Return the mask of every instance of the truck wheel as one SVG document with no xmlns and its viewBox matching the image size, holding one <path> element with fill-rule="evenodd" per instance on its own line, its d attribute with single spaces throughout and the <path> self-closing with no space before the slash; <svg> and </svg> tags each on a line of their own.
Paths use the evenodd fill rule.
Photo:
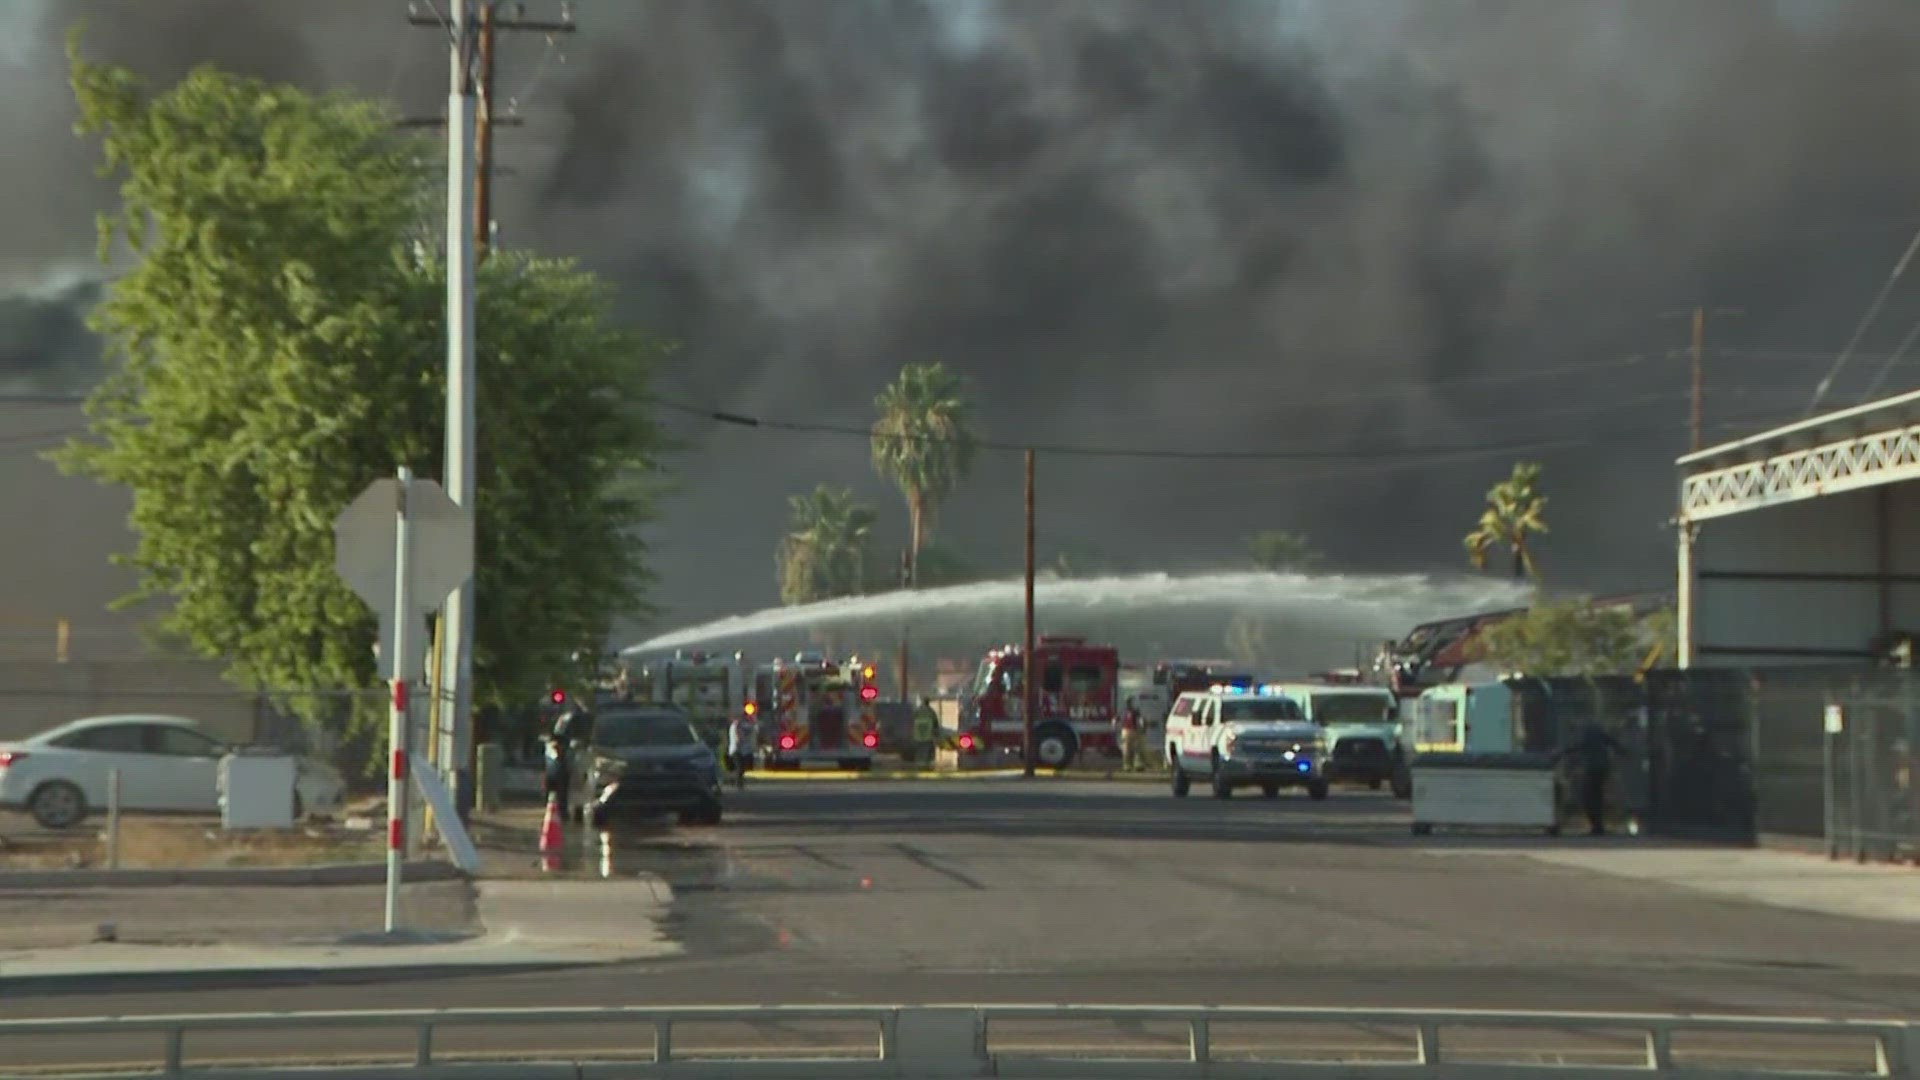
<svg viewBox="0 0 1920 1080">
<path fill-rule="evenodd" d="M 1264 797 L 1271 799 L 1279 797 L 1280 787 L 1277 783 L 1268 782 L 1261 785 L 1262 790 Z"/>
<path fill-rule="evenodd" d="M 709 799 L 679 815 L 679 823 L 684 826 L 714 826 L 720 824 L 722 817 L 722 806 L 718 799 Z"/>
<path fill-rule="evenodd" d="M 1176 760 L 1170 763 L 1172 782 L 1172 793 L 1175 798 L 1186 798 L 1190 790 L 1191 780 Z"/>
<path fill-rule="evenodd" d="M 1213 760 L 1213 765 L 1211 779 L 1212 790 L 1215 798 L 1222 800 L 1230 799 L 1233 793 L 1233 789 L 1230 779 L 1225 773 L 1217 756 Z"/>
<path fill-rule="evenodd" d="M 1323 778 L 1308 782 L 1308 793 L 1310 798 L 1316 801 L 1325 800 L 1329 793 L 1329 785 Z"/>
<path fill-rule="evenodd" d="M 1034 751 L 1037 765 L 1054 770 L 1064 770 L 1072 764 L 1077 751 L 1077 741 L 1071 730 L 1056 725 L 1043 728 L 1035 733 Z"/>
</svg>

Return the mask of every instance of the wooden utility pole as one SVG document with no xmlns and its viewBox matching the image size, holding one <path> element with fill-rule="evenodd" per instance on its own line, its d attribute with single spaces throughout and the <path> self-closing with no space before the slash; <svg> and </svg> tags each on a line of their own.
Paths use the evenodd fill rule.
<svg viewBox="0 0 1920 1080">
<path fill-rule="evenodd" d="M 910 629 L 903 617 L 897 655 L 897 684 L 899 701 L 911 702 L 909 641 Z M 915 587 L 913 562 L 910 549 L 902 550 L 901 571 L 901 588 L 909 591 Z"/>
<path fill-rule="evenodd" d="M 1035 611 L 1035 451 L 1027 448 L 1025 456 L 1024 648 L 1022 661 L 1023 715 L 1023 753 L 1024 777 L 1031 778 L 1035 775 L 1034 726 L 1038 703 L 1039 676 L 1036 658 Z"/>
<path fill-rule="evenodd" d="M 1689 311 L 1679 311 L 1664 313 L 1663 318 L 1691 318 L 1691 365 L 1690 418 L 1691 450 L 1696 452 L 1703 448 L 1704 353 L 1706 322 L 1711 317 L 1735 317 L 1744 315 L 1744 311 L 1736 308 L 1717 308 L 1709 310 L 1703 305 L 1697 305 Z"/>
<path fill-rule="evenodd" d="M 478 4 L 477 13 L 461 24 L 473 28 L 474 69 L 469 71 L 470 89 L 477 97 L 474 130 L 474 240 L 476 261 L 484 261 L 491 249 L 495 224 L 491 209 L 491 181 L 494 175 L 493 130 L 494 126 L 522 126 L 521 118 L 497 113 L 495 105 L 495 40 L 497 31 L 526 31 L 550 34 L 575 32 L 578 28 L 565 7 L 559 20 L 530 19 L 518 14 L 508 19 L 497 14 L 498 0 Z M 443 29 L 447 24 L 434 14 L 409 11 L 410 24 Z M 406 120 L 408 126 L 444 126 L 445 118 L 419 118 Z"/>
</svg>

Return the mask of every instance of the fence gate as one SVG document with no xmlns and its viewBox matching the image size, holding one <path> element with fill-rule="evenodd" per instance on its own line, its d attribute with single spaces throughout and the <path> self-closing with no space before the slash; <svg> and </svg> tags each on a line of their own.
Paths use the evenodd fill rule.
<svg viewBox="0 0 1920 1080">
<path fill-rule="evenodd" d="M 1913 859 L 1920 856 L 1920 790 L 1914 786 L 1914 747 L 1920 735 L 1920 697 L 1910 677 L 1877 678 L 1848 692 L 1833 692 L 1821 718 L 1827 853 L 1859 859 Z"/>
<path fill-rule="evenodd" d="M 1654 835 L 1703 840 L 1752 842 L 1757 830 L 1751 751 L 1749 688 L 1745 673 L 1694 670 L 1649 672 L 1646 681 L 1646 762 L 1648 795 L 1644 826 Z"/>
</svg>

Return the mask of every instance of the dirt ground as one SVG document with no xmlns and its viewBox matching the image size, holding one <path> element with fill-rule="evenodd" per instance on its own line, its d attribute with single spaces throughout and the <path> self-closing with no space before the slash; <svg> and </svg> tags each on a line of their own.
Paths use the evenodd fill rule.
<svg viewBox="0 0 1920 1080">
<path fill-rule="evenodd" d="M 336 824 L 316 822 L 285 830 L 224 831 L 215 819 L 202 817 L 128 817 L 121 820 L 117 865 L 121 869 L 185 869 L 274 866 L 297 866 L 378 860 L 384 852 L 384 836 L 376 831 L 344 828 Z M 104 823 L 88 822 L 85 827 L 57 832 L 18 827 L 0 831 L 0 871 L 105 868 L 110 862 Z"/>
</svg>

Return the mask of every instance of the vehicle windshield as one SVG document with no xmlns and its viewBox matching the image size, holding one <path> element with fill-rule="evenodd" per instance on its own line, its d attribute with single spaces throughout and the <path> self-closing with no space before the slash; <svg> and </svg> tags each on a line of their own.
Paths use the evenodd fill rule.
<svg viewBox="0 0 1920 1080">
<path fill-rule="evenodd" d="M 593 742 L 596 747 L 612 749 L 659 748 L 694 745 L 700 740 L 684 715 L 671 712 L 616 712 L 601 715 L 594 724 Z"/>
<path fill-rule="evenodd" d="M 1221 717 L 1223 721 L 1278 721 L 1303 719 L 1303 714 L 1299 704 L 1288 698 L 1256 698 L 1252 699 L 1223 699 L 1221 706 Z"/>
<path fill-rule="evenodd" d="M 1391 702 L 1385 695 L 1348 693 L 1344 694 L 1315 694 L 1312 700 L 1313 719 L 1320 725 L 1350 723 L 1382 723 L 1391 721 Z"/>
</svg>

